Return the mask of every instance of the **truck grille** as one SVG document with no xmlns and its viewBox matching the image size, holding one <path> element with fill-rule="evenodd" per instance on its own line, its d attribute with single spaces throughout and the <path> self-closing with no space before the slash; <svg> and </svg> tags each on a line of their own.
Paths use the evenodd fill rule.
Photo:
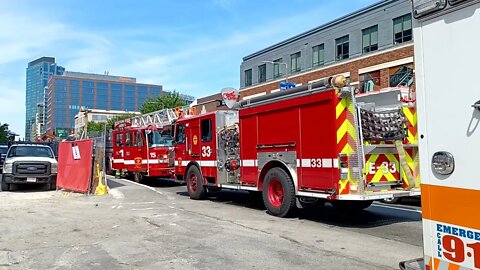
<svg viewBox="0 0 480 270">
<path fill-rule="evenodd" d="M 16 175 L 44 175 L 49 174 L 50 167 L 48 162 L 34 162 L 36 163 L 30 162 L 15 162 L 13 168 L 13 173 Z"/>
</svg>

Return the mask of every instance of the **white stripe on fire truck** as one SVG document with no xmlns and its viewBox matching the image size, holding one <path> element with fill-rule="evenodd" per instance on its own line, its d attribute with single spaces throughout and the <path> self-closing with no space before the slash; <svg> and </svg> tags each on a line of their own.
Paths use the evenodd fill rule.
<svg viewBox="0 0 480 270">
<path fill-rule="evenodd" d="M 305 167 L 307 168 L 311 167 L 311 159 L 301 159 L 301 167 Z"/>
<path fill-rule="evenodd" d="M 124 163 L 124 159 L 113 159 L 113 163 Z"/>
<path fill-rule="evenodd" d="M 315 159 L 297 159 L 297 167 L 312 168 L 312 167 L 323 168 L 338 168 L 338 159 L 321 159 L 317 158 Z M 248 159 L 246 160 L 241 160 L 241 166 L 246 167 L 256 167 L 258 164 L 258 160 Z M 196 161 L 200 166 L 209 167 L 217 167 L 217 161 Z M 182 166 L 186 166 L 189 164 L 190 160 L 181 160 Z M 150 160 L 150 164 L 157 164 L 160 162 L 157 160 Z M 134 164 L 134 161 L 130 161 L 126 160 L 124 164 Z M 178 160 L 174 161 L 175 166 L 179 166 Z M 146 160 L 143 160 L 141 163 L 146 164 Z M 116 163 L 119 160 L 115 160 Z"/>
<path fill-rule="evenodd" d="M 248 159 L 250 160 L 241 160 L 241 166 L 246 167 L 255 167 L 255 165 L 257 162 L 257 160 L 252 160 Z"/>
<path fill-rule="evenodd" d="M 333 164 L 332 159 L 322 159 L 322 167 L 325 168 L 332 168 Z"/>
</svg>

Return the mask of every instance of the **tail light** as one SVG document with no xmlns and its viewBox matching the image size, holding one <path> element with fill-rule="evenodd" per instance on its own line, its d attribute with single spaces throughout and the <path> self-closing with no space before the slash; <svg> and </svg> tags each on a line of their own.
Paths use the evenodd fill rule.
<svg viewBox="0 0 480 270">
<path fill-rule="evenodd" d="M 231 163 L 231 166 L 230 166 L 232 170 L 235 170 L 239 168 L 238 163 L 236 160 L 233 160 L 229 163 Z"/>
<path fill-rule="evenodd" d="M 340 154 L 339 157 L 339 161 L 340 179 L 343 180 L 348 179 L 349 164 L 348 159 L 348 155 L 344 154 Z"/>
</svg>

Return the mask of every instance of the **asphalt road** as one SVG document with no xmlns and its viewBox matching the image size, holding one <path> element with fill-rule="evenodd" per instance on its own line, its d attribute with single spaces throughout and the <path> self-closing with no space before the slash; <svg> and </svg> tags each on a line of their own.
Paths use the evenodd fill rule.
<svg viewBox="0 0 480 270">
<path fill-rule="evenodd" d="M 286 219 L 278 218 L 268 215 L 260 202 L 245 192 L 231 191 L 217 192 L 204 201 L 189 200 L 185 187 L 166 181 L 149 182 L 147 187 L 126 180 L 110 180 L 110 194 L 106 196 L 87 196 L 57 191 L 39 191 L 30 189 L 0 193 L 0 269 L 213 269 L 398 269 L 398 262 L 422 256 L 421 221 L 418 206 L 394 206 L 377 204 L 355 215 L 343 214 L 328 206 L 300 211 L 298 217 Z"/>
</svg>

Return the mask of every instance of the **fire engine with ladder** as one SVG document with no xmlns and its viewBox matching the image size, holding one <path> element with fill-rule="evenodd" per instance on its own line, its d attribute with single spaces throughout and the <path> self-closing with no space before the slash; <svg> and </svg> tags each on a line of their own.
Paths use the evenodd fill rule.
<svg viewBox="0 0 480 270">
<path fill-rule="evenodd" d="M 306 85 L 238 102 L 238 94 L 234 88 L 224 88 L 221 95 L 230 110 L 221 110 L 191 117 L 177 119 L 175 126 L 175 179 L 187 182 L 188 195 L 193 199 L 203 199 L 209 191 L 223 188 L 261 192 L 265 206 L 271 214 L 284 217 L 294 212 L 297 207 L 302 207 L 310 203 L 322 203 L 329 200 L 335 207 L 351 210 L 359 210 L 369 207 L 374 200 L 419 195 L 418 156 L 415 111 L 414 104 L 410 102 L 408 90 L 396 88 L 356 95 L 356 88 L 347 86 L 344 76 L 337 76 Z"/>
<path fill-rule="evenodd" d="M 480 150 L 480 90 L 478 85 L 473 79 L 478 77 L 478 66 L 480 56 L 477 52 L 480 39 L 479 31 L 480 23 L 480 0 L 413 0 L 415 60 L 419 141 L 424 252 L 424 260 L 417 260 L 401 263 L 403 269 L 447 270 L 454 269 L 480 269 L 480 174 L 478 168 L 480 161 L 478 154 Z"/>
<path fill-rule="evenodd" d="M 133 174 L 135 182 L 142 182 L 144 177 L 167 178 L 173 178 L 174 168 L 174 149 L 172 143 L 172 125 L 177 119 L 183 115 L 183 108 L 175 108 L 173 109 L 165 109 L 145 114 L 128 119 L 116 122 L 112 133 L 113 141 L 113 152 L 112 165 L 113 169 L 122 171 L 129 174 Z"/>
</svg>

